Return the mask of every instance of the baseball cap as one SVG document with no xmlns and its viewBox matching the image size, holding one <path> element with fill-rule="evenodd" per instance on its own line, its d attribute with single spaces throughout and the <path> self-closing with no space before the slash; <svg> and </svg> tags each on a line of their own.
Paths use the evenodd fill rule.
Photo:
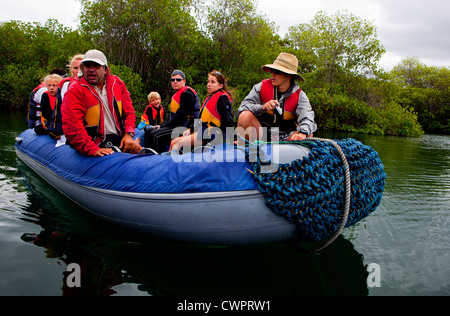
<svg viewBox="0 0 450 316">
<path fill-rule="evenodd" d="M 89 61 L 94 62 L 103 66 L 107 66 L 107 61 L 106 57 L 101 51 L 97 50 L 90 50 L 86 52 L 82 61 L 82 63 Z"/>
</svg>

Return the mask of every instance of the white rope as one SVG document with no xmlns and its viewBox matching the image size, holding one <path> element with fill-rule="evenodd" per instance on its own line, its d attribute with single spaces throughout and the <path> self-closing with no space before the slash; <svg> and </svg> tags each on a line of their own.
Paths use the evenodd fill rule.
<svg viewBox="0 0 450 316">
<path fill-rule="evenodd" d="M 319 138 L 311 137 L 312 138 L 307 138 L 302 141 L 316 141 L 329 142 L 335 147 L 339 154 L 344 165 L 345 171 L 345 185 L 346 195 L 344 213 L 342 217 L 340 225 L 337 231 L 327 240 L 320 246 L 312 250 L 314 252 L 318 252 L 329 246 L 330 244 L 334 242 L 336 238 L 340 235 L 345 226 L 347 222 L 350 208 L 351 196 L 351 181 L 350 170 L 347 159 L 341 147 L 334 141 L 330 139 Z"/>
</svg>

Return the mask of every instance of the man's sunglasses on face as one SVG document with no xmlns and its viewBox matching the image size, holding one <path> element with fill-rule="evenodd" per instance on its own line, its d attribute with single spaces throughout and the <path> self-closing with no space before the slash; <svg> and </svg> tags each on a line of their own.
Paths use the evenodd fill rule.
<svg viewBox="0 0 450 316">
<path fill-rule="evenodd" d="M 173 82 L 178 81 L 176 82 L 180 82 L 184 79 L 180 78 L 172 78 L 171 81 Z"/>
<path fill-rule="evenodd" d="M 98 69 L 102 67 L 103 66 L 95 62 L 89 61 L 85 61 L 87 62 L 83 62 L 83 66 L 87 69 L 87 68 L 91 68 L 92 67 Z"/>
<path fill-rule="evenodd" d="M 284 74 L 282 71 L 275 69 L 271 69 L 271 73 L 275 73 L 277 75 Z"/>
</svg>

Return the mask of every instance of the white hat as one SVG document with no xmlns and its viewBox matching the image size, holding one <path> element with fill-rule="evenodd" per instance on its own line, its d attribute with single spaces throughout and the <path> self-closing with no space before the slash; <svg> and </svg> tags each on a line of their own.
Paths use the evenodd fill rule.
<svg viewBox="0 0 450 316">
<path fill-rule="evenodd" d="M 90 51 L 86 52 L 82 61 L 82 63 L 89 61 L 94 62 L 103 66 L 107 66 L 107 61 L 106 57 L 101 51 L 97 50 L 88 50 Z"/>
</svg>

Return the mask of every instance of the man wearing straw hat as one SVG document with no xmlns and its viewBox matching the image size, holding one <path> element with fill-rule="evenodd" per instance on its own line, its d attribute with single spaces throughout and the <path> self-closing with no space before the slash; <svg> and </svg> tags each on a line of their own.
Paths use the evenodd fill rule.
<svg viewBox="0 0 450 316">
<path fill-rule="evenodd" d="M 298 69 L 298 59 L 294 55 L 286 53 L 281 53 L 273 63 L 263 66 L 262 71 L 271 72 L 271 78 L 263 80 L 261 83 L 255 85 L 249 94 L 242 102 L 239 108 L 238 133 L 242 133 L 242 129 L 244 129 L 246 138 L 251 141 L 257 140 L 261 140 L 264 135 L 270 140 L 281 140 L 294 141 L 301 140 L 313 134 L 316 130 L 317 126 L 314 120 L 314 115 L 308 98 L 305 93 L 301 90 L 296 80 L 304 81 L 303 77 L 297 73 Z M 273 127 L 279 127 L 279 132 L 278 138 L 274 132 Z M 263 133 L 267 131 L 268 135 Z"/>
</svg>

